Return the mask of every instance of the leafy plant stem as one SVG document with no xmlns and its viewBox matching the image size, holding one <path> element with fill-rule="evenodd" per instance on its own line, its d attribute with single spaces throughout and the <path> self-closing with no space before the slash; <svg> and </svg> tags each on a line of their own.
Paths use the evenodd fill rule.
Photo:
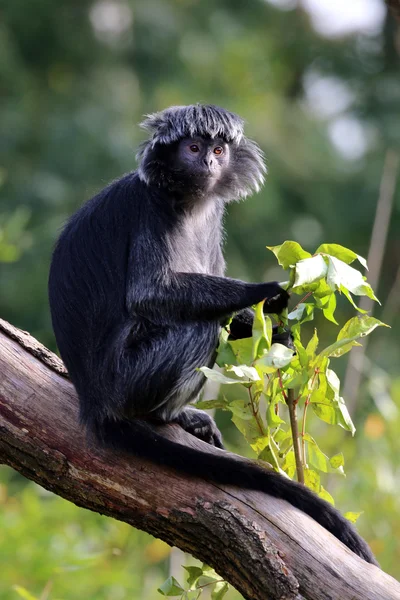
<svg viewBox="0 0 400 600">
<path fill-rule="evenodd" d="M 303 303 L 312 295 L 312 291 L 311 291 L 307 293 L 306 293 L 304 297 L 290 310 L 294 311 L 301 303 Z"/>
<path fill-rule="evenodd" d="M 296 465 L 296 469 L 298 482 L 304 484 L 304 473 L 303 464 L 301 460 L 300 446 L 299 437 L 297 416 L 296 409 L 296 402 L 295 398 L 294 389 L 289 389 L 287 395 L 286 401 L 288 406 L 289 412 L 292 435 L 294 452 Z"/>
<path fill-rule="evenodd" d="M 257 425 L 260 431 L 261 435 L 265 435 L 263 424 L 260 419 L 259 413 L 254 401 L 251 390 L 251 388 L 248 388 L 249 397 L 251 405 L 253 415 L 257 423 Z"/>
<path fill-rule="evenodd" d="M 306 453 L 305 438 L 306 419 L 307 415 L 307 411 L 310 401 L 311 394 L 314 388 L 316 377 L 319 372 L 319 368 L 316 368 L 312 379 L 310 392 L 307 396 L 304 407 L 302 422 L 302 430 L 301 434 L 302 440 L 302 451 L 303 465 L 305 465 L 307 461 Z"/>
<path fill-rule="evenodd" d="M 280 369 L 277 370 L 280 388 L 282 392 L 282 394 L 287 404 L 288 401 L 288 398 L 286 392 L 285 392 Z"/>
</svg>

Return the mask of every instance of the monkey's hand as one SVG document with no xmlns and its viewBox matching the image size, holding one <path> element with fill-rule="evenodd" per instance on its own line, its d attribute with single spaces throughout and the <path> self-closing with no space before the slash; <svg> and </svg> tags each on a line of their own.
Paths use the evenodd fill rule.
<svg viewBox="0 0 400 600">
<path fill-rule="evenodd" d="M 274 295 L 265 299 L 264 305 L 263 309 L 264 313 L 274 313 L 279 314 L 287 307 L 290 295 L 287 291 L 280 287 L 276 281 L 274 284 L 275 289 L 274 291 Z"/>
<path fill-rule="evenodd" d="M 274 325 L 272 331 L 272 343 L 277 343 L 281 344 L 294 351 L 295 351 L 295 345 L 294 347 L 293 337 L 289 328 L 284 328 L 282 332 L 282 327 L 278 326 L 279 325 Z M 279 328 L 281 331 L 279 332 Z"/>
<path fill-rule="evenodd" d="M 212 445 L 223 449 L 222 437 L 214 420 L 204 411 L 191 407 L 185 407 L 179 415 L 174 420 L 174 422 L 178 423 L 184 430 L 198 438 Z"/>
</svg>

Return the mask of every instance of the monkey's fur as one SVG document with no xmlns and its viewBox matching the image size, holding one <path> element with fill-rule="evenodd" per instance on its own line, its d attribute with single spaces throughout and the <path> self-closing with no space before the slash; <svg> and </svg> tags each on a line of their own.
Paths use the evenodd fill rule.
<svg viewBox="0 0 400 600">
<path fill-rule="evenodd" d="M 224 277 L 225 265 L 222 253 L 222 217 L 227 202 L 244 198 L 263 184 L 265 169 L 262 153 L 257 145 L 244 136 L 242 119 L 223 109 L 208 104 L 170 108 L 150 116 L 142 124 L 151 134 L 138 153 L 139 169 L 114 182 L 80 208 L 69 220 L 56 245 L 50 270 L 49 293 L 53 326 L 60 352 L 79 396 L 81 420 L 91 436 L 99 442 L 175 468 L 188 474 L 223 483 L 259 490 L 286 500 L 308 514 L 366 561 L 375 562 L 372 552 L 350 523 L 337 510 L 304 487 L 258 465 L 244 466 L 227 453 L 215 456 L 167 440 L 155 432 L 150 421 L 178 422 L 184 429 L 210 443 L 222 447 L 221 436 L 212 418 L 204 412 L 185 406 L 197 398 L 205 382 L 204 376 L 195 368 L 213 364 L 221 325 L 235 312 L 230 331 L 235 338 L 250 336 L 253 314 L 249 307 L 266 298 L 265 312 L 279 312 L 287 305 L 288 295 L 277 283 L 248 283 Z"/>
</svg>

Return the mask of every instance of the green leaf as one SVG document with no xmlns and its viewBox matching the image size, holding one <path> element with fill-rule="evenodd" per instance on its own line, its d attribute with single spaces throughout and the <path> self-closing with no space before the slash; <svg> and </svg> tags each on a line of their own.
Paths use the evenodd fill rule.
<svg viewBox="0 0 400 600">
<path fill-rule="evenodd" d="M 338 323 L 334 317 L 334 313 L 337 305 L 336 297 L 337 296 L 333 293 L 326 298 L 328 298 L 328 302 L 327 302 L 325 307 L 322 309 L 324 317 L 335 324 L 338 325 Z"/>
<path fill-rule="evenodd" d="M 255 380 L 254 377 L 257 377 L 258 381 L 260 377 L 256 370 L 252 367 L 247 367 L 246 365 L 242 365 L 242 368 L 233 365 L 226 370 L 233 371 L 237 376 L 238 374 L 239 379 L 233 379 L 233 377 L 228 377 L 222 373 L 213 369 L 209 369 L 208 367 L 201 367 L 198 370 L 202 372 L 206 377 L 212 381 L 226 385 L 231 385 L 235 383 L 250 383 Z M 253 380 L 244 372 L 250 369 Z"/>
<path fill-rule="evenodd" d="M 353 294 L 361 296 L 365 295 L 374 300 L 378 301 L 370 285 L 365 281 L 361 272 L 355 269 L 344 262 L 332 256 L 328 256 L 328 269 L 326 277 L 327 284 L 335 291 L 344 288 Z"/>
<path fill-rule="evenodd" d="M 312 337 L 308 343 L 305 350 L 308 357 L 308 358 L 312 360 L 315 356 L 315 353 L 318 346 L 319 341 L 316 328 L 315 330 L 314 328 L 314 332 Z"/>
<path fill-rule="evenodd" d="M 253 360 L 253 342 L 252 338 L 242 338 L 244 339 L 234 340 L 229 343 L 231 348 L 236 358 L 236 364 L 251 364 Z M 226 364 L 235 364 L 233 362 Z"/>
<path fill-rule="evenodd" d="M 267 422 L 269 427 L 276 427 L 280 425 L 285 423 L 285 421 L 281 419 L 279 415 L 276 414 L 275 409 L 277 405 L 276 403 L 270 402 L 268 405 L 266 414 Z"/>
<path fill-rule="evenodd" d="M 253 360 L 261 356 L 265 347 L 268 351 L 270 349 L 272 337 L 272 323 L 271 318 L 263 314 L 263 308 L 264 302 L 260 302 L 256 307 L 252 330 L 252 335 L 253 347 L 252 356 Z M 263 340 L 266 344 L 260 344 Z"/>
<path fill-rule="evenodd" d="M 192 587 L 203 574 L 203 570 L 199 567 L 195 566 L 183 566 L 183 567 L 187 572 L 189 575 L 187 579 L 187 584 L 188 582 L 189 587 Z"/>
<path fill-rule="evenodd" d="M 157 591 L 162 595 L 170 597 L 177 596 L 181 596 L 185 590 L 173 576 L 170 576 L 160 587 Z"/>
<path fill-rule="evenodd" d="M 289 364 L 292 360 L 294 355 L 292 350 L 281 344 L 273 343 L 268 353 L 264 355 L 256 361 L 256 365 L 262 367 L 264 366 L 267 367 L 281 368 Z"/>
<path fill-rule="evenodd" d="M 358 255 L 353 251 L 338 244 L 321 244 L 314 254 L 322 253 L 330 255 L 335 257 L 339 259 L 347 264 L 351 264 L 354 260 L 358 259 L 361 264 L 367 269 L 368 269 L 366 260 L 362 257 Z"/>
<path fill-rule="evenodd" d="M 314 305 L 311 303 L 300 303 L 295 310 L 288 314 L 288 320 L 298 320 L 301 324 L 314 319 Z"/>
<path fill-rule="evenodd" d="M 326 374 L 326 379 L 327 383 L 334 393 L 334 397 L 336 398 L 339 396 L 340 386 L 340 381 L 336 373 L 331 369 L 326 369 L 325 376 Z"/>
<path fill-rule="evenodd" d="M 315 492 L 319 493 L 320 489 L 320 477 L 318 473 L 315 471 L 308 468 L 304 469 L 304 477 L 305 485 Z"/>
<path fill-rule="evenodd" d="M 329 458 L 321 451 L 316 442 L 307 432 L 304 436 L 304 438 L 307 442 L 308 455 L 309 461 L 316 469 L 325 473 L 329 472 Z"/>
<path fill-rule="evenodd" d="M 377 319 L 376 318 L 365 315 L 354 317 L 348 321 L 340 331 L 337 337 L 337 341 L 326 348 L 320 353 L 320 357 L 324 356 L 337 357 L 341 356 L 350 350 L 354 345 L 358 345 L 356 340 L 369 334 L 377 327 L 381 326 L 388 327 L 387 325 Z"/>
<path fill-rule="evenodd" d="M 254 418 L 254 416 L 251 411 L 249 403 L 243 400 L 235 400 L 230 402 L 228 406 L 229 410 L 235 415 L 241 419 L 250 420 Z"/>
<path fill-rule="evenodd" d="M 298 339 L 294 339 L 294 344 L 300 364 L 303 369 L 307 368 L 309 363 L 309 359 L 306 351 L 301 342 L 299 338 Z M 293 363 L 295 362 L 294 360 Z"/>
<path fill-rule="evenodd" d="M 335 506 L 335 503 L 333 498 L 329 492 L 321 485 L 320 487 L 320 491 L 318 492 L 318 496 L 320 497 L 334 506 Z"/>
<path fill-rule="evenodd" d="M 13 588 L 19 595 L 21 597 L 25 600 L 38 600 L 36 596 L 33 595 L 24 588 L 20 586 L 16 585 L 14 585 Z"/>
<path fill-rule="evenodd" d="M 290 450 L 286 455 L 283 462 L 282 466 L 282 470 L 292 479 L 294 476 L 296 472 L 296 467 L 295 456 L 293 450 Z"/>
<path fill-rule="evenodd" d="M 329 462 L 333 469 L 339 469 L 339 468 L 344 466 L 344 458 L 343 453 L 338 453 L 330 458 Z"/>
<path fill-rule="evenodd" d="M 310 258 L 307 258 L 298 262 L 295 267 L 295 278 L 293 287 L 296 288 L 300 286 L 308 285 L 317 282 L 322 279 L 327 275 L 328 267 L 324 259 L 321 255 L 317 255 Z"/>
<path fill-rule="evenodd" d="M 352 338 L 364 337 L 368 335 L 376 328 L 380 326 L 389 327 L 389 326 L 377 319 L 373 317 L 369 316 L 357 316 L 352 318 L 348 321 L 346 323 L 340 331 L 337 337 L 337 340 Z"/>
<path fill-rule="evenodd" d="M 211 600 L 222 600 L 226 594 L 229 590 L 229 586 L 227 582 L 223 581 L 225 582 L 218 582 L 215 584 L 214 589 L 211 594 Z"/>
<path fill-rule="evenodd" d="M 198 600 L 200 597 L 202 593 L 202 589 L 195 589 L 193 590 L 186 590 L 183 596 L 182 595 L 182 600 Z"/>
<path fill-rule="evenodd" d="M 280 265 L 285 269 L 287 269 L 294 266 L 299 260 L 311 257 L 311 254 L 303 249 L 297 242 L 291 241 L 286 241 L 282 244 L 277 246 L 267 246 L 267 248 L 273 252 L 277 258 Z"/>
<path fill-rule="evenodd" d="M 227 367 L 226 372 L 232 372 L 239 378 L 243 381 L 247 382 L 254 381 L 259 381 L 260 377 L 257 371 L 254 367 L 245 365 L 239 365 L 237 366 L 234 365 Z"/>
<path fill-rule="evenodd" d="M 336 412 L 338 416 L 338 424 L 345 429 L 351 432 L 352 436 L 354 436 L 356 429 L 353 423 L 343 398 L 340 397 L 335 400 Z"/>
<path fill-rule="evenodd" d="M 237 416 L 238 415 L 233 415 L 231 419 L 235 425 L 242 434 L 251 447 L 257 454 L 257 455 L 261 453 L 264 448 L 268 445 L 269 441 L 269 437 L 266 431 L 260 431 L 260 426 L 256 421 L 254 417 L 251 419 L 243 419 Z"/>
<path fill-rule="evenodd" d="M 307 445 L 309 461 L 315 468 L 322 472 L 327 473 L 335 472 L 344 475 L 343 467 L 344 461 L 343 455 L 336 455 L 330 459 L 320 449 L 314 438 L 306 433 L 303 438 L 307 441 Z M 337 463 L 337 467 L 333 465 Z"/>
<path fill-rule="evenodd" d="M 344 513 L 344 517 L 350 521 L 350 522 L 355 523 L 361 515 L 362 515 L 364 511 L 358 512 L 350 512 L 352 511 Z"/>
<path fill-rule="evenodd" d="M 223 367 L 226 365 L 236 364 L 237 360 L 234 352 L 231 345 L 231 342 L 228 342 L 228 333 L 224 327 L 221 331 L 220 340 L 218 348 L 218 352 L 216 362 L 218 366 Z"/>
</svg>

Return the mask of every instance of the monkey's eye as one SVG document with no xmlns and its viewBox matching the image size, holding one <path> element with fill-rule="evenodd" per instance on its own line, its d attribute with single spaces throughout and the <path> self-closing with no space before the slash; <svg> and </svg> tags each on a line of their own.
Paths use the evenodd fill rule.
<svg viewBox="0 0 400 600">
<path fill-rule="evenodd" d="M 190 146 L 190 151 L 195 153 L 200 152 L 198 151 L 200 150 L 198 146 L 199 145 L 193 144 L 191 145 Z"/>
<path fill-rule="evenodd" d="M 223 154 L 223 148 L 219 146 L 218 146 L 216 147 L 215 147 L 213 151 L 215 153 L 213 154 L 219 155 Z"/>
</svg>

